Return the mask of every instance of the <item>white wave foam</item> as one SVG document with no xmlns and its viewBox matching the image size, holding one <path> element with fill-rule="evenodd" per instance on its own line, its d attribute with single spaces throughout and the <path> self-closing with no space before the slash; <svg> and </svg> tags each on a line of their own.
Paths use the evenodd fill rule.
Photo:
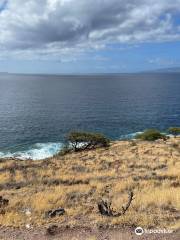
<svg viewBox="0 0 180 240">
<path fill-rule="evenodd" d="M 126 140 L 135 139 L 136 135 L 141 134 L 144 132 L 142 131 L 138 131 L 140 132 L 136 132 L 124 135 L 121 135 L 120 138 L 122 141 L 123 139 Z M 161 132 L 161 134 L 163 134 L 168 137 L 172 137 L 175 135 L 169 134 L 168 134 L 165 132 Z M 179 135 L 180 137 L 180 134 Z"/>
<path fill-rule="evenodd" d="M 30 159 L 35 160 L 40 160 L 48 158 L 53 156 L 57 154 L 61 149 L 63 145 L 63 144 L 59 142 L 60 143 L 38 143 L 33 145 L 26 150 L 13 152 L 8 151 L 0 152 L 0 158 L 16 158 L 24 160 Z"/>
<path fill-rule="evenodd" d="M 138 131 L 140 132 L 136 132 L 124 135 L 121 135 L 120 139 L 122 140 L 123 139 L 134 139 L 136 135 L 143 133 L 144 132 Z"/>
</svg>

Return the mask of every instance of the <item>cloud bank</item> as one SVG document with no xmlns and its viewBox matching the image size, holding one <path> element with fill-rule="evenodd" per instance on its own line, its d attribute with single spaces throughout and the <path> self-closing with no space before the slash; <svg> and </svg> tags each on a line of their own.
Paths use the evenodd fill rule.
<svg viewBox="0 0 180 240">
<path fill-rule="evenodd" d="M 0 0 L 0 54 L 1 58 L 7 56 L 13 56 L 21 58 L 32 58 L 61 57 L 70 56 L 71 54 L 75 56 L 82 53 L 96 49 L 104 48 L 110 44 L 127 44 L 147 42 L 180 41 L 180 0 L 111 0 L 25 0 L 12 0 L 6 1 Z"/>
</svg>

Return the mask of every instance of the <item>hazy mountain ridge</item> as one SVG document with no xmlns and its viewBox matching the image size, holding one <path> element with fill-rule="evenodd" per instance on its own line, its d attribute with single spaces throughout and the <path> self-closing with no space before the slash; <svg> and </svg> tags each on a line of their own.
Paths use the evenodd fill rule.
<svg viewBox="0 0 180 240">
<path fill-rule="evenodd" d="M 172 72 L 176 73 L 180 73 L 180 67 L 173 67 L 171 68 L 165 68 L 154 70 L 153 71 L 153 72 L 157 72 L 161 73 L 165 72 L 174 73 Z"/>
</svg>

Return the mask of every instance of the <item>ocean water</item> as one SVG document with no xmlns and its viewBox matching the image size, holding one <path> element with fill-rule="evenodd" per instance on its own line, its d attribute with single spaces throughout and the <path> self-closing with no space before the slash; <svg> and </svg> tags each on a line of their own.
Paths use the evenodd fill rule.
<svg viewBox="0 0 180 240">
<path fill-rule="evenodd" d="M 104 75 L 70 76 L 32 75 L 24 75 L 0 74 L 0 157 L 16 157 L 24 159 L 30 158 L 35 159 L 43 159 L 51 156 L 57 153 L 63 144 L 65 135 L 72 130 L 77 130 L 94 131 L 103 133 L 112 139 L 132 138 L 135 133 L 148 128 L 157 128 L 162 131 L 171 126 L 180 126 L 180 73 L 152 73 L 146 74 L 137 74 Z"/>
</svg>

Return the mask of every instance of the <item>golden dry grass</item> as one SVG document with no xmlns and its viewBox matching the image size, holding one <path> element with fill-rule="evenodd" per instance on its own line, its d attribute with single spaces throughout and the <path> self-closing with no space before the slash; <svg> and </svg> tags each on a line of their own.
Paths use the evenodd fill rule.
<svg viewBox="0 0 180 240">
<path fill-rule="evenodd" d="M 180 228 L 180 138 L 172 138 L 165 142 L 161 141 L 157 142 L 127 141 L 121 141 L 113 142 L 109 149 L 97 149 L 95 150 L 69 154 L 42 161 L 23 161 L 10 159 L 8 160 L 0 160 L 0 195 L 10 200 L 5 210 L 5 214 L 0 214 L 0 225 L 7 226 L 15 226 L 24 227 L 27 223 L 33 226 L 47 225 L 51 223 L 57 223 L 63 226 L 118 226 L 123 225 L 153 227 Z M 100 199 L 105 198 L 112 202 L 113 208 L 118 211 L 127 200 L 127 194 L 129 190 L 133 190 L 135 197 L 129 209 L 124 216 L 118 217 L 105 217 L 100 215 L 97 208 L 97 203 Z M 66 211 L 65 215 L 51 219 L 45 218 L 44 213 L 49 210 L 58 208 L 63 207 Z M 27 210 L 31 212 L 29 216 Z"/>
</svg>

